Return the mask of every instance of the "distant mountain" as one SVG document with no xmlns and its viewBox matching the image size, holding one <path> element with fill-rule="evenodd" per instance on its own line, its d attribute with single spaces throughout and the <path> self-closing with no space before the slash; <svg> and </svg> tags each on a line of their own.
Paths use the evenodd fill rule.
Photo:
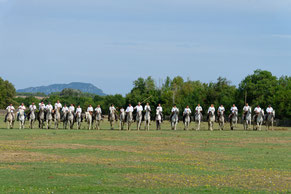
<svg viewBox="0 0 291 194">
<path fill-rule="evenodd" d="M 31 87 L 23 89 L 20 89 L 15 92 L 19 92 L 34 93 L 41 92 L 39 93 L 49 94 L 53 92 L 60 92 L 64 89 L 66 88 L 77 89 L 83 92 L 90 93 L 102 96 L 107 95 L 103 93 L 103 91 L 92 84 L 88 83 L 74 82 L 67 84 L 55 84 L 47 86 Z"/>
</svg>

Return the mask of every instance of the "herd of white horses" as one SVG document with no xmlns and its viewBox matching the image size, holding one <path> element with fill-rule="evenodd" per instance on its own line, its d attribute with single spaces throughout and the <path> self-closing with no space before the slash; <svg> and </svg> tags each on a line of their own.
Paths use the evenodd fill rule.
<svg viewBox="0 0 291 194">
<path fill-rule="evenodd" d="M 29 128 L 33 129 L 35 121 L 38 121 L 38 127 L 41 129 L 45 128 L 50 129 L 53 124 L 55 129 L 59 129 L 59 126 L 62 121 L 64 129 L 73 129 L 76 122 L 77 129 L 81 129 L 83 117 L 87 125 L 87 130 L 95 129 L 99 130 L 103 117 L 101 112 L 95 112 L 75 113 L 69 110 L 65 112 L 61 117 L 60 109 L 52 110 L 47 110 L 41 107 L 37 113 L 33 109 L 27 118 L 25 116 L 24 110 L 19 109 L 18 114 L 19 128 L 24 130 L 26 119 L 29 122 Z M 144 121 L 144 129 L 149 131 L 151 122 L 151 113 L 149 110 L 145 110 L 144 115 L 141 111 L 136 113 L 135 120 L 132 112 L 123 112 L 117 115 L 115 111 L 110 111 L 108 117 L 112 131 L 116 122 L 119 124 L 119 130 L 131 130 L 132 123 L 136 122 L 137 130 L 140 130 Z M 266 130 L 273 129 L 273 125 L 275 116 L 275 111 L 272 113 L 265 116 L 263 111 L 257 114 L 252 117 L 251 111 L 246 112 L 248 113 L 243 114 L 242 119 L 244 130 L 249 130 L 252 123 L 253 125 L 253 130 L 261 130 L 264 120 L 266 124 Z M 207 114 L 208 128 L 209 130 L 213 131 L 215 122 L 217 121 L 219 125 L 219 131 L 224 129 L 226 120 L 223 112 L 217 115 L 217 119 L 214 111 Z M 174 111 L 170 117 L 171 129 L 176 131 L 179 120 L 179 111 Z M 237 126 L 238 120 L 238 112 L 236 111 L 229 116 L 230 129 L 232 130 Z M 8 108 L 7 113 L 7 128 L 9 129 L 13 128 L 15 115 Z M 163 120 L 161 113 L 157 108 L 154 119 L 156 123 L 156 129 L 160 131 Z M 203 114 L 196 112 L 194 116 L 195 126 L 195 130 L 200 130 L 201 123 L 203 119 Z M 191 118 L 191 113 L 187 113 L 183 115 L 184 130 L 188 130 L 190 128 Z"/>
</svg>

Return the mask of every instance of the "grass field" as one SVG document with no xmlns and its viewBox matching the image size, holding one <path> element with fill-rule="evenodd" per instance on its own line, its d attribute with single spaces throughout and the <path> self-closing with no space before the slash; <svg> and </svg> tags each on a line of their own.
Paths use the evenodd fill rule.
<svg viewBox="0 0 291 194">
<path fill-rule="evenodd" d="M 202 192 L 231 193 L 238 192 L 242 193 L 291 192 L 291 128 L 278 128 L 274 131 L 243 131 L 240 124 L 235 131 L 230 131 L 228 123 L 226 131 L 207 131 L 205 122 L 201 131 L 184 131 L 181 122 L 177 131 L 170 130 L 169 123 L 165 122 L 162 131 L 156 131 L 154 124 L 151 131 L 111 131 L 106 120 L 102 125 L 104 130 L 54 130 L 26 129 L 22 130 L 16 129 L 7 130 L 1 116 L 0 125 L 0 193 L 81 193 L 183 193 Z M 219 125 L 215 124 L 216 130 Z M 19 127 L 17 122 L 15 127 Z"/>
</svg>

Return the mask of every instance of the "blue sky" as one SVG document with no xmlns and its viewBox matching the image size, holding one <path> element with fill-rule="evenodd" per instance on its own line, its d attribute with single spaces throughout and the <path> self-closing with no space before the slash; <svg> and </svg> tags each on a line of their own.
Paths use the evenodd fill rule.
<svg viewBox="0 0 291 194">
<path fill-rule="evenodd" d="M 271 71 L 276 76 L 286 75 L 291 76 L 291 0 L 216 0 L 203 0 L 199 1 L 191 0 L 89 0 L 0 0 L 0 59 L 1 77 L 12 82 L 17 89 L 33 86 L 46 85 L 57 83 L 67 83 L 75 81 L 90 82 L 109 94 L 119 93 L 124 94 L 128 93 L 132 87 L 132 82 L 139 77 L 151 76 L 157 80 L 179 75 L 186 79 L 197 80 L 204 82 L 214 81 L 220 76 L 225 77 L 237 85 L 244 77 L 258 68 Z"/>
</svg>

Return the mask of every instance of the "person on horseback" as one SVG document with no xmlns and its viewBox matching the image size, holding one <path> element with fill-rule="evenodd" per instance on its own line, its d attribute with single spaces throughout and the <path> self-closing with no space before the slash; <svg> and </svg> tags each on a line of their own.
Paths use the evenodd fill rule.
<svg viewBox="0 0 291 194">
<path fill-rule="evenodd" d="M 259 105 L 257 105 L 257 106 L 254 110 L 255 114 L 254 117 L 255 122 L 256 121 L 258 116 L 262 109 L 261 109 Z"/>
<path fill-rule="evenodd" d="M 233 116 L 235 112 L 238 112 L 238 109 L 235 105 L 234 103 L 230 110 L 231 112 L 229 116 L 229 119 L 233 117 L 231 116 Z"/>
<path fill-rule="evenodd" d="M 248 104 L 247 102 L 243 108 L 243 119 L 246 120 L 246 116 L 249 110 L 250 110 L 250 106 Z"/>
<path fill-rule="evenodd" d="M 116 112 L 117 112 L 116 107 L 115 109 L 114 104 L 110 104 L 112 105 L 109 107 L 109 113 L 111 112 L 113 111 L 115 115 L 115 119 L 118 119 Z M 108 121 L 110 121 L 110 113 L 108 117 Z"/>
<path fill-rule="evenodd" d="M 7 120 L 8 112 L 9 114 L 8 109 L 12 114 L 13 119 L 14 121 L 14 116 L 13 111 L 14 113 L 15 109 L 12 103 L 6 108 L 7 112 L 7 113 L 5 117 L 4 122 L 8 121 Z"/>
<path fill-rule="evenodd" d="M 174 112 L 177 112 L 175 111 L 179 112 L 179 110 L 176 106 L 176 104 L 174 104 L 172 108 L 170 118 L 170 122 L 172 119 L 173 114 L 174 116 Z"/>
<path fill-rule="evenodd" d="M 215 113 L 215 109 L 214 104 L 210 104 L 212 105 L 208 108 L 207 115 L 207 121 L 209 118 L 209 113 L 211 112 Z"/>
<path fill-rule="evenodd" d="M 191 112 L 191 108 L 190 110 L 189 106 L 188 104 L 184 110 L 183 115 L 183 122 L 185 122 L 185 119 L 187 112 L 190 116 Z M 191 115 L 190 117 L 190 123 L 191 121 Z"/>
<path fill-rule="evenodd" d="M 160 113 L 161 117 L 161 122 L 163 122 L 163 115 L 162 111 L 163 113 L 163 108 L 162 108 L 160 103 L 159 103 L 156 109 L 157 112 L 157 109 Z"/>
<path fill-rule="evenodd" d="M 25 111 L 26 109 L 25 105 L 23 104 L 25 103 L 21 103 L 21 104 L 18 108 L 18 110 L 21 110 Z M 19 111 L 17 113 L 17 122 L 19 119 Z M 24 115 L 26 118 L 25 112 Z"/>
</svg>

